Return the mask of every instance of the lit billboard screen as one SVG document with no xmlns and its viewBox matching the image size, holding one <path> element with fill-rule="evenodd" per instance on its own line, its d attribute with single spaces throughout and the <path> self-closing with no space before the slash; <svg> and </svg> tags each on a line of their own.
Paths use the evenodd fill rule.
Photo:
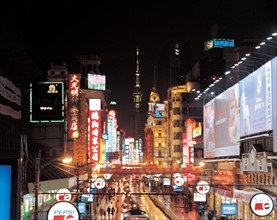
<svg viewBox="0 0 277 220">
<path fill-rule="evenodd" d="M 233 155 L 235 156 L 239 155 L 239 123 L 240 116 L 239 107 L 239 88 L 238 83 L 215 98 L 215 105 L 216 106 L 215 111 L 215 151 L 211 153 L 216 157 L 229 156 Z"/>
<path fill-rule="evenodd" d="M 37 83 L 31 83 L 30 86 L 30 122 L 64 122 L 64 86 L 63 82 L 39 82 Z"/>
<path fill-rule="evenodd" d="M 273 115 L 272 118 L 274 119 L 273 122 L 273 152 L 277 152 L 277 111 L 275 111 L 277 110 L 273 111 Z M 272 74 L 272 94 L 273 92 L 272 102 L 273 108 L 276 109 L 277 105 L 277 98 L 275 94 L 277 94 L 277 74 Z M 272 73 L 276 73 L 277 71 L 277 58 L 274 58 L 272 61 L 272 67 L 271 65 L 272 71 Z"/>
<path fill-rule="evenodd" d="M 264 65 L 248 76 L 243 79 L 239 84 L 240 88 L 240 127 L 241 125 L 240 134 L 241 137 L 271 130 L 272 130 L 272 87 L 271 66 L 271 62 L 269 62 Z"/>
<path fill-rule="evenodd" d="M 276 69 L 276 57 L 274 61 L 270 61 L 236 84 L 209 102 L 204 107 L 204 150 L 205 158 L 221 157 L 226 156 L 235 156 L 239 155 L 239 142 L 240 138 L 272 130 L 276 128 L 277 130 L 277 121 L 273 121 L 273 118 L 276 118 L 276 113 L 272 111 L 273 107 L 277 105 L 274 95 L 277 93 L 276 86 L 271 86 L 276 84 L 276 79 L 273 73 Z M 273 152 L 277 151 L 276 143 L 277 135 L 274 131 L 274 143 Z"/>
<path fill-rule="evenodd" d="M 215 152 L 215 100 L 213 99 L 205 105 L 204 106 L 204 139 L 205 153 L 204 151 L 205 158 L 207 157 L 211 157 L 213 156 L 212 153 Z"/>
<path fill-rule="evenodd" d="M 156 103 L 155 106 L 155 117 L 158 118 L 164 118 L 165 116 L 165 104 L 160 103 Z"/>
<path fill-rule="evenodd" d="M 89 72 L 88 77 L 88 89 L 101 90 L 106 90 L 106 76 L 104 75 L 94 74 L 90 74 Z"/>
</svg>

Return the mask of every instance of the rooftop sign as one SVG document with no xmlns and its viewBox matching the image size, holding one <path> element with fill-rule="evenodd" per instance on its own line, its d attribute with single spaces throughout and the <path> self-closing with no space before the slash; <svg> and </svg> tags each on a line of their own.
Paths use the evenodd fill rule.
<svg viewBox="0 0 277 220">
<path fill-rule="evenodd" d="M 233 47 L 234 47 L 234 40 L 230 39 L 212 39 L 210 40 L 205 42 L 204 44 L 205 50 L 209 50 L 215 48 Z"/>
</svg>

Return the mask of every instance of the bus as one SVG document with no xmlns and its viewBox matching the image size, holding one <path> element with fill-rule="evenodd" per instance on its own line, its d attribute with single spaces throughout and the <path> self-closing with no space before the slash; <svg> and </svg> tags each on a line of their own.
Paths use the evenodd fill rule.
<svg viewBox="0 0 277 220">
<path fill-rule="evenodd" d="M 145 211 L 138 209 L 131 209 L 123 213 L 123 220 L 150 220 L 149 217 Z"/>
</svg>

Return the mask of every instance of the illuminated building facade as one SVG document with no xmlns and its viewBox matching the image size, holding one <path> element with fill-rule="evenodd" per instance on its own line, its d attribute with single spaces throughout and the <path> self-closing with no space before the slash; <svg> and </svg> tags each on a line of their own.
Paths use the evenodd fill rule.
<svg viewBox="0 0 277 220">
<path fill-rule="evenodd" d="M 148 106 L 148 115 L 147 122 L 144 129 L 145 135 L 145 162 L 151 163 L 149 162 L 155 163 L 160 166 L 165 165 L 168 155 L 168 149 L 166 141 L 168 139 L 166 138 L 167 134 L 165 116 L 165 103 L 160 102 L 160 98 L 158 93 L 156 89 L 155 83 L 154 81 L 154 86 L 150 94 Z"/>
</svg>

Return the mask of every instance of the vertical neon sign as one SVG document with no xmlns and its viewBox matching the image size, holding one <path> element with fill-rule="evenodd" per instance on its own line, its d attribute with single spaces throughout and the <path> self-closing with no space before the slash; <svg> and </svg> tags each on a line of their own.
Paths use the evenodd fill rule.
<svg viewBox="0 0 277 220">
<path fill-rule="evenodd" d="M 89 141 L 88 150 L 89 162 L 98 162 L 100 158 L 100 145 L 101 125 L 101 100 L 99 99 L 90 99 L 89 102 L 89 112 L 90 118 L 89 123 L 90 121 L 89 134 Z"/>
<path fill-rule="evenodd" d="M 80 74 L 69 74 L 69 104 L 68 102 L 69 108 L 69 113 L 68 118 L 69 122 L 68 125 L 69 125 L 68 130 L 68 135 L 69 139 L 73 139 L 78 138 L 79 134 L 79 123 L 80 95 L 80 78 L 81 80 Z"/>
</svg>

